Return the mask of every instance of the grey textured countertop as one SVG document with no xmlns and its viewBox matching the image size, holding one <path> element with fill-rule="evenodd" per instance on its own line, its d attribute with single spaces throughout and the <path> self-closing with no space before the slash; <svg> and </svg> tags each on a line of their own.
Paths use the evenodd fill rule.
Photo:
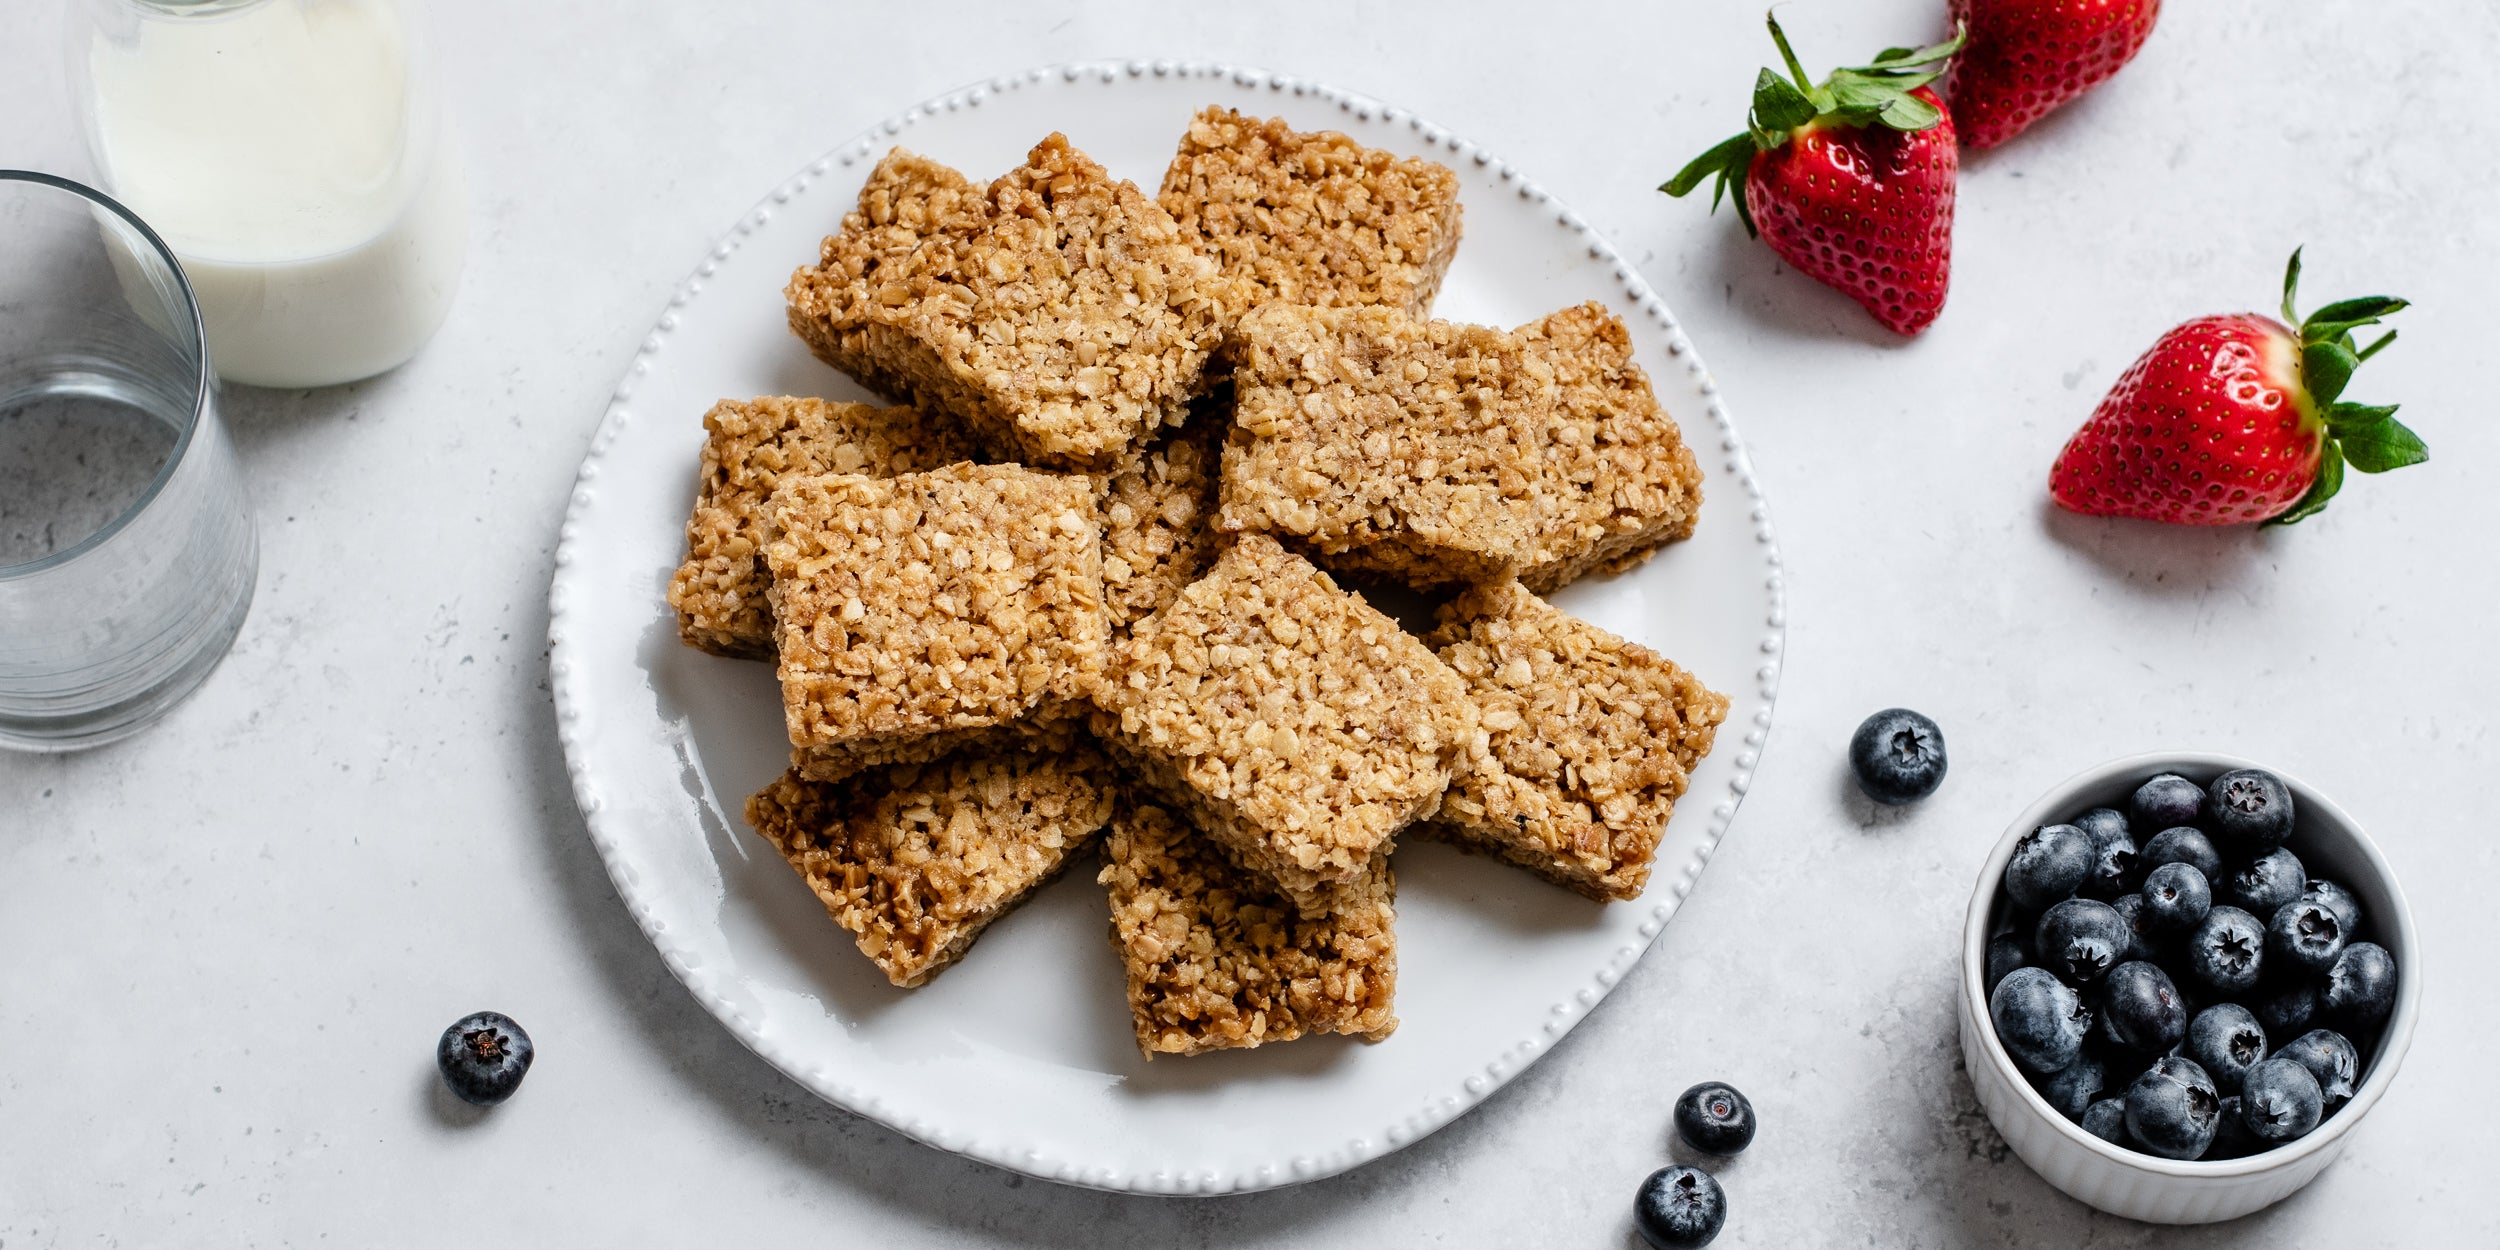
<svg viewBox="0 0 2500 1250">
<path fill-rule="evenodd" d="M 227 396 L 264 543 L 258 599 L 235 652 L 197 697 L 144 737 L 82 756 L 0 758 L 0 1246 L 351 1243 L 993 1245 L 1628 1245 L 1631 1191 L 1667 1155 L 1669 1102 L 1693 1080 L 1726 1078 L 1756 1099 L 1762 1136 L 1724 1175 L 1733 1213 L 1720 1246 L 2500 1244 L 2500 1109 L 2489 1077 L 2493 734 L 2500 675 L 2486 640 L 2499 601 L 2490 304 L 2500 243 L 2486 151 L 2500 136 L 2471 67 L 2500 55 L 2500 9 L 2420 0 L 2174 3 L 2142 58 L 2111 86 L 1964 170 L 1953 299 L 1931 332 L 1906 344 L 1656 182 L 1739 125 L 1755 68 L 1773 56 L 1753 2 L 1437 6 L 1421 20 L 1380 5 L 1020 4 L 966 19 L 947 6 L 628 5 L 441 0 L 432 13 L 468 162 L 473 253 L 449 327 L 411 366 L 358 387 Z M 957 1160 L 825 1107 L 738 1046 L 670 977 L 613 895 L 569 798 L 546 690 L 544 600 L 559 510 L 607 393 L 684 271 L 757 196 L 830 144 L 922 97 L 1026 65 L 1098 56 L 1209 57 L 1267 66 L 1393 100 L 1504 154 L 1619 243 L 1691 329 L 1749 440 L 1786 556 L 1791 631 L 1775 730 L 1731 837 L 1664 937 L 1594 1017 L 1491 1102 L 1416 1146 L 1345 1177 L 1257 1197 L 1177 1202 L 1070 1191 Z M 2165 1231 L 2095 1215 L 2037 1180 L 1986 1125 L 1958 1068 L 1952 1020 L 1958 925 L 1976 867 L 2007 820 L 2057 779 L 2098 760 L 2159 746 L 2218 749 L 2280 764 L 2333 795 L 2373 830 L 2407 885 L 2427 949 L 2425 1018 L 2401 1080 L 2319 1183 L 2273 1210 L 2223 1228 Z M 2396 478 L 2356 480 L 2325 516 L 2287 532 L 2192 532 L 2058 515 L 2042 489 L 2055 450 L 2134 354 L 2188 315 L 2271 306 L 2284 254 L 2307 243 L 2311 300 L 2385 290 L 2417 301 L 2363 393 L 2403 404 L 2437 458 Z M 55 4 L 0 10 L 0 163 L 85 173 L 65 99 Z M 1917 809 L 1878 815 L 1846 789 L 1842 750 L 1859 717 L 1896 702 L 1934 714 L 1954 749 L 1946 789 Z M 482 1119 L 441 1102 L 428 1055 L 444 1022 L 486 1004 L 520 1016 L 541 1052 L 524 1096 Z M 1793 0 L 1781 15 L 1816 68 L 1935 33 L 1943 0 Z"/>
</svg>

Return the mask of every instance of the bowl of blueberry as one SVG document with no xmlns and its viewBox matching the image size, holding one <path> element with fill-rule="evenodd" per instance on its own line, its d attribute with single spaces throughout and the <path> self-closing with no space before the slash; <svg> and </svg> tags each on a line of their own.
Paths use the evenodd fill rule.
<svg viewBox="0 0 2500 1250">
<path fill-rule="evenodd" d="M 2289 776 L 2222 755 L 2175 753 L 2129 757 L 2096 767 L 2055 788 L 2011 825 L 1982 871 L 1966 921 L 1961 1021 L 1962 1053 L 1982 1108 L 2019 1157 L 2061 1191 L 2105 1212 L 2161 1224 L 2234 1219 L 2289 1196 L 2334 1161 L 2349 1133 L 2386 1091 L 2410 1042 L 2419 1005 L 2415 926 L 2391 870 L 2361 828 L 2333 803 Z"/>
</svg>

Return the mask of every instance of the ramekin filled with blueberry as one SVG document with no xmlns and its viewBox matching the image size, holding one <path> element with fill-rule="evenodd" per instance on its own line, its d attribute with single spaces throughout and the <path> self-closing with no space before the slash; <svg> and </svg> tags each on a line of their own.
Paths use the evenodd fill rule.
<svg viewBox="0 0 2500 1250">
<path fill-rule="evenodd" d="M 2391 870 L 2366 835 L 2340 808 L 2282 772 L 2219 755 L 2161 754 L 2112 761 L 2059 785 L 2010 827 L 1980 876 L 1965 929 L 1962 1051 L 1982 1107 L 2019 1156 L 2060 1190 L 2103 1211 L 2157 1223 L 2197 1223 L 2236 1218 L 2290 1195 L 2335 1159 L 2348 1133 L 2385 1091 L 2411 1039 L 2418 998 L 2415 928 Z"/>
</svg>

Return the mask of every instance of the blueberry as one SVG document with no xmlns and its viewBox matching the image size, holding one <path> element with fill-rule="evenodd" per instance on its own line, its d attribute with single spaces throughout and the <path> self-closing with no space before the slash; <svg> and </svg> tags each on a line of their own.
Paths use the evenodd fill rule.
<svg viewBox="0 0 2500 1250">
<path fill-rule="evenodd" d="M 2215 1135 L 2221 1100 L 2207 1074 L 2192 1061 L 2173 1057 L 2161 1058 L 2130 1086 L 2125 1096 L 2127 1129 L 2139 1148 L 2159 1156 L 2174 1159 L 2193 1159 L 2203 1154 Z"/>
<path fill-rule="evenodd" d="M 1752 1106 L 1742 1093 L 1725 1083 L 1706 1082 L 1687 1089 L 1675 1104 L 1674 1121 L 1678 1135 L 1693 1148 L 1716 1155 L 1734 1155 L 1744 1150 L 1753 1139 L 1756 1127 Z"/>
<path fill-rule="evenodd" d="M 2267 928 L 2266 959 L 2280 970 L 2295 970 L 2312 975 L 2323 975 L 2345 948 L 2349 936 L 2336 912 L 2322 900 L 2304 898 L 2277 910 Z"/>
<path fill-rule="evenodd" d="M 1849 760 L 1858 785 L 1869 798 L 1886 805 L 1902 805 L 1927 797 L 1938 788 L 1947 770 L 1945 743 L 1939 727 L 1928 717 L 1906 709 L 1894 708 L 1877 712 L 1861 723 L 1850 741 Z"/>
<path fill-rule="evenodd" d="M 2002 1043 L 2021 1068 L 2036 1075 L 2052 1074 L 2075 1062 L 2094 1017 L 2076 992 L 2043 968 L 2027 967 L 2011 972 L 1990 996 L 1990 1017 Z"/>
<path fill-rule="evenodd" d="M 2130 804 L 2130 816 L 2134 828 L 2160 830 L 2196 824 L 2204 811 L 2205 791 L 2195 783 L 2175 774 L 2162 774 L 2147 781 L 2135 791 Z"/>
<path fill-rule="evenodd" d="M 2275 847 L 2255 857 L 2236 869 L 2226 873 L 2217 885 L 2217 900 L 2243 909 L 2254 915 L 2270 916 L 2282 906 L 2297 899 L 2305 890 L 2305 871 L 2299 860 L 2287 848 Z"/>
<path fill-rule="evenodd" d="M 2109 971 L 2101 993 L 2099 1010 L 2109 1023 L 2109 1031 L 2119 1042 L 2132 1050 L 2151 1053 L 2166 1052 L 2179 1045 L 2189 1025 L 2185 1004 L 2168 974 L 2153 964 L 2141 961 L 2121 964 Z"/>
<path fill-rule="evenodd" d="M 2214 833 L 2248 848 L 2279 846 L 2290 838 L 2294 821 L 2294 801 L 2288 787 L 2276 776 L 2261 769 L 2240 769 L 2218 776 L 2207 791 L 2206 816 Z"/>
<path fill-rule="evenodd" d="M 1635 1199 L 1634 1223 L 1645 1242 L 1659 1250 L 1684 1250 L 1708 1245 L 1720 1232 L 1726 1220 L 1725 1196 L 1712 1174 L 1692 1166 L 1676 1165 L 1659 1169 L 1644 1180 Z"/>
<path fill-rule="evenodd" d="M 2140 923 L 2157 937 L 2182 936 L 2194 930 L 2210 912 L 2212 900 L 2207 877 L 2192 864 L 2172 861 L 2153 869 L 2146 878 L 2142 891 L 2145 903 Z"/>
<path fill-rule="evenodd" d="M 2188 1027 L 2183 1053 L 2204 1068 L 2220 1092 L 2237 1093 L 2248 1070 L 2268 1055 L 2267 1034 L 2253 1013 L 2237 1003 L 2220 1003 L 2198 1012 Z"/>
<path fill-rule="evenodd" d="M 2376 943 L 2355 942 L 2348 945 L 2328 968 L 2320 1001 L 2328 1016 L 2351 1031 L 2378 1025 L 2394 1007 L 2398 970 L 2391 954 Z"/>
<path fill-rule="evenodd" d="M 2203 986 L 2223 996 L 2240 996 L 2257 985 L 2264 963 L 2266 932 L 2253 915 L 2232 906 L 2216 906 L 2188 939 L 2186 954 L 2187 973 Z"/>
<path fill-rule="evenodd" d="M 2250 1132 L 2270 1145 L 2294 1140 L 2315 1128 L 2324 1111 L 2324 1097 L 2319 1082 L 2299 1060 L 2277 1056 L 2260 1062 L 2248 1071 L 2242 1093 L 2242 1118 Z"/>
<path fill-rule="evenodd" d="M 2093 865 L 2079 891 L 2085 896 L 2107 901 L 2135 891 L 2140 883 L 2137 860 L 2137 849 L 2124 816 L 2111 808 L 2094 808 L 2076 818 L 2073 824 L 2084 832 L 2093 845 Z"/>
<path fill-rule="evenodd" d="M 1986 951 L 1985 980 L 1985 991 L 1993 996 L 1996 986 L 2011 972 L 2030 963 L 2021 938 L 2013 932 L 2009 931 L 1992 936 Z"/>
<path fill-rule="evenodd" d="M 2269 1037 L 2297 1036 L 2309 1030 L 2316 1018 L 2319 1006 L 2319 996 L 2313 986 L 2301 981 L 2257 1000 L 2251 1010 Z"/>
<path fill-rule="evenodd" d="M 2214 1138 L 2200 1158 L 2207 1160 L 2224 1160 L 2240 1158 L 2261 1152 L 2268 1146 L 2248 1129 L 2244 1121 L 2243 1100 L 2237 1095 L 2223 1097 L 2218 1113 Z"/>
<path fill-rule="evenodd" d="M 2359 901 L 2351 892 L 2332 880 L 2310 880 L 2302 894 L 2302 899 L 2314 899 L 2334 911 L 2342 923 L 2348 937 L 2359 932 L 2362 924 L 2363 914 Z"/>
<path fill-rule="evenodd" d="M 2055 903 L 2042 916 L 2034 930 L 2034 952 L 2040 964 L 2075 986 L 2093 983 L 2118 962 L 2120 953 L 2133 941 L 2133 929 L 2110 905 L 2088 899 L 2072 898 Z"/>
<path fill-rule="evenodd" d="M 2108 1065 L 2094 1048 L 2086 1047 L 2074 1061 L 2062 1070 L 2051 1075 L 2033 1078 L 2034 1086 L 2049 1104 L 2068 1119 L 2079 1122 L 2091 1103 L 2115 1092 L 2108 1089 Z"/>
<path fill-rule="evenodd" d="M 2221 859 L 2209 838 L 2199 830 L 2187 827 L 2172 827 L 2159 833 L 2143 845 L 2138 866 L 2149 875 L 2151 870 L 2168 863 L 2188 863 L 2197 868 L 2209 882 L 2221 875 Z"/>
<path fill-rule="evenodd" d="M 2110 1097 L 2094 1102 L 2086 1111 L 2081 1121 L 2082 1127 L 2088 1132 L 2106 1141 L 2123 1147 L 2128 1145 L 2125 1127 L 2125 1101 L 2123 1097 Z"/>
<path fill-rule="evenodd" d="M 2328 1029 L 2316 1029 L 2277 1049 L 2274 1057 L 2295 1060 L 2307 1069 L 2322 1091 L 2324 1112 L 2331 1113 L 2353 1096 L 2359 1072 L 2359 1055 L 2353 1044 L 2341 1034 Z"/>
<path fill-rule="evenodd" d="M 2129 944 L 2120 954 L 2119 963 L 2134 960 L 2151 960 L 2155 958 L 2156 942 L 2145 926 L 2143 919 L 2146 901 L 2141 892 L 2130 892 L 2112 900 L 2110 905 L 2128 927 Z"/>
<path fill-rule="evenodd" d="M 534 1049 L 528 1034 L 509 1017 L 495 1012 L 478 1012 L 463 1018 L 446 1029 L 438 1042 L 437 1059 L 442 1078 L 453 1093 L 464 1101 L 483 1106 L 498 1104 L 513 1095 L 533 1061 Z"/>
<path fill-rule="evenodd" d="M 2004 877 L 2005 892 L 2024 910 L 2036 913 L 2074 894 L 2092 868 L 2092 849 L 2089 837 L 2072 825 L 2057 824 L 2038 827 L 2018 840 Z"/>
</svg>

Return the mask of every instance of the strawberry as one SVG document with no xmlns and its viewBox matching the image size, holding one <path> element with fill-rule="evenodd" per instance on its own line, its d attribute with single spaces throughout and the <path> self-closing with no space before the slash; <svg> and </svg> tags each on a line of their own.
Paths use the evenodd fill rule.
<svg viewBox="0 0 2500 1250">
<path fill-rule="evenodd" d="M 1775 18 L 1767 24 L 1791 78 L 1761 70 L 1745 132 L 1704 153 L 1659 189 L 1681 198 L 1715 175 L 1712 211 L 1733 187 L 1744 227 L 1808 277 L 1843 291 L 1898 334 L 1915 335 L 1939 315 L 1948 287 L 1958 153 L 1951 121 L 1931 87 L 1961 43 L 1961 37 L 1924 49 L 1888 49 L 1867 66 L 1837 70 L 1820 85 L 1810 83 Z"/>
<path fill-rule="evenodd" d="M 2396 339 L 2394 330 L 2358 349 L 2352 333 L 2408 306 L 2400 298 L 2368 297 L 2331 303 L 2301 321 L 2293 311 L 2302 258 L 2296 250 L 2286 273 L 2282 322 L 2256 313 L 2200 318 L 2173 329 L 2131 366 L 2061 453 L 2050 475 L 2050 493 L 2061 506 L 2084 514 L 2129 516 L 2175 524 L 2292 523 L 2321 511 L 2342 486 L 2345 465 L 2372 474 L 2423 462 L 2429 453 L 2421 439 L 2393 417 L 2397 409 L 2345 402 L 2340 397 L 2356 367 Z"/>
<path fill-rule="evenodd" d="M 2049 112 L 2108 79 L 2133 58 L 2150 35 L 2160 10 L 2160 0 L 1951 0 L 1951 18 L 1967 32 L 1968 44 L 1953 66 L 1948 88 L 1954 122 L 1963 143 L 1974 149 L 1991 148 L 2015 136 Z"/>
</svg>

